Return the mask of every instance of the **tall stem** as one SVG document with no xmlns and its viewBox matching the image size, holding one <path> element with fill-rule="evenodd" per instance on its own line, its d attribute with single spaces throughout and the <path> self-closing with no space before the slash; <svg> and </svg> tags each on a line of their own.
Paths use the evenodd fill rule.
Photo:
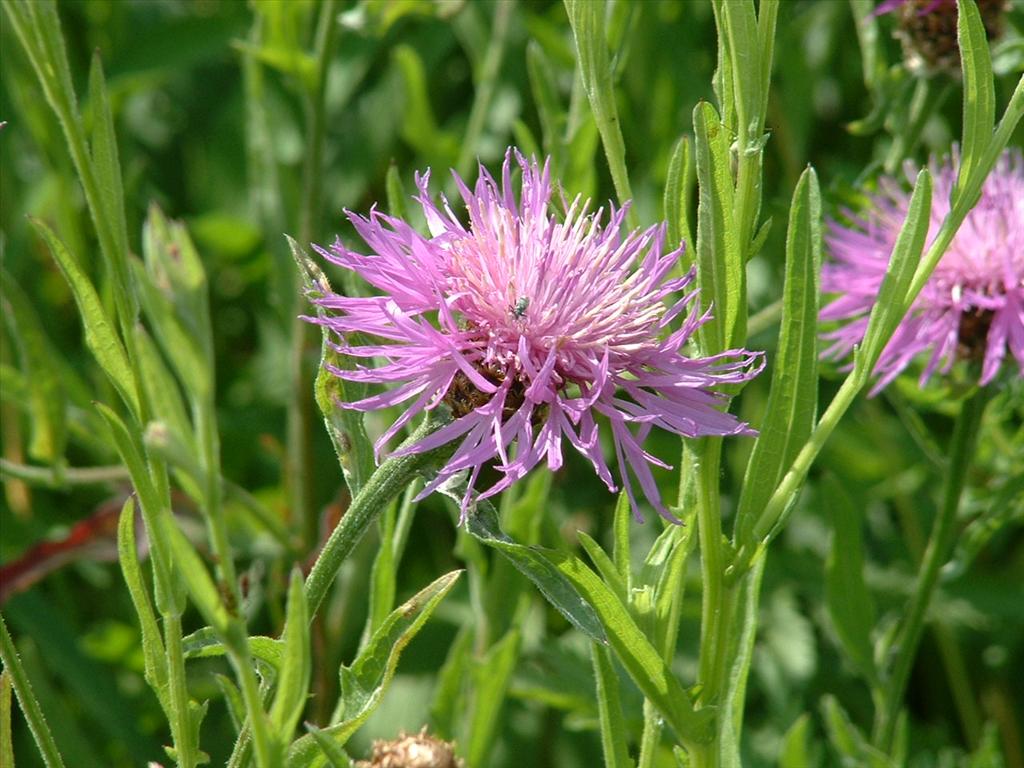
<svg viewBox="0 0 1024 768">
<path fill-rule="evenodd" d="M 727 634 L 727 623 L 731 602 L 729 594 L 732 590 L 724 584 L 725 557 L 721 524 L 719 477 L 722 443 L 721 438 L 704 438 L 698 451 L 699 463 L 697 470 L 697 512 L 699 544 L 701 553 L 702 607 L 698 683 L 701 687 L 700 706 L 711 706 L 718 703 L 723 668 L 728 651 Z M 704 745 L 691 755 L 695 768 L 706 768 L 719 765 L 718 738 L 710 744 Z M 720 717 L 726 713 L 719 712 Z"/>
<path fill-rule="evenodd" d="M 883 693 L 883 701 L 876 720 L 874 739 L 876 745 L 888 753 L 892 751 L 898 717 L 909 676 L 924 627 L 925 617 L 937 584 L 941 567 L 946 563 L 956 538 L 956 515 L 976 441 L 978 430 L 988 395 L 986 389 L 981 388 L 964 403 L 955 426 L 950 448 L 950 459 L 947 471 L 942 506 L 935 520 L 916 586 L 895 644 L 896 657 L 891 675 Z"/>
<path fill-rule="evenodd" d="M 379 467 L 352 501 L 341 520 L 324 546 L 305 582 L 305 590 L 310 620 L 315 617 L 317 610 L 327 593 L 343 563 L 370 525 L 385 508 L 388 502 L 404 490 L 422 469 L 430 465 L 445 451 L 452 448 L 443 446 L 435 451 L 390 458 Z M 411 445 L 421 440 L 438 426 L 428 417 L 403 445 Z"/>
</svg>

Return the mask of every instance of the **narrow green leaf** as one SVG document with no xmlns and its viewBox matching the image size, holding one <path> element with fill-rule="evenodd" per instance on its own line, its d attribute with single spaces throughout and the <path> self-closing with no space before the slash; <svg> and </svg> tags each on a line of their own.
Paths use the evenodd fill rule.
<svg viewBox="0 0 1024 768">
<path fill-rule="evenodd" d="M 815 764 L 811 758 L 809 744 L 809 730 L 811 722 L 810 714 L 804 713 L 790 727 L 783 738 L 782 746 L 779 756 L 779 768 L 807 768 Z"/>
<path fill-rule="evenodd" d="M 163 525 L 163 532 L 175 563 L 177 572 L 181 574 L 193 602 L 205 620 L 222 636 L 227 634 L 231 620 L 218 589 L 205 564 L 191 543 L 176 525 Z"/>
<path fill-rule="evenodd" d="M 388 211 L 391 216 L 401 219 L 407 219 L 407 195 L 397 166 L 393 161 L 388 168 L 385 179 Z"/>
<path fill-rule="evenodd" d="M 518 629 L 512 629 L 499 641 L 491 647 L 474 671 L 475 684 L 474 688 L 476 695 L 473 702 L 466 753 L 468 765 L 481 766 L 487 764 L 498 729 L 499 719 L 511 676 L 519 657 L 522 636 Z"/>
<path fill-rule="evenodd" d="M 164 361 L 152 339 L 140 323 L 135 327 L 135 339 L 138 367 L 141 384 L 151 408 L 151 414 L 168 428 L 176 437 L 181 446 L 191 446 L 195 444 L 193 429 L 187 413 L 180 388 Z"/>
<path fill-rule="evenodd" d="M 872 100 L 879 100 L 877 89 L 888 67 L 884 57 L 884 46 L 879 46 L 879 24 L 875 12 L 876 0 L 849 0 L 861 53 L 862 75 L 865 86 L 872 95 Z"/>
<path fill-rule="evenodd" d="M 587 533 L 581 530 L 578 532 L 580 543 L 586 553 L 603 580 L 616 594 L 623 603 L 629 604 L 630 593 L 617 565 L 598 543 Z"/>
<path fill-rule="evenodd" d="M 970 209 L 974 205 L 987 172 L 984 161 L 984 156 L 990 144 L 995 123 L 995 87 L 987 36 L 979 10 L 974 0 L 957 0 L 958 16 L 957 27 L 963 79 L 963 121 L 960 166 L 956 188 L 957 193 L 968 193 L 962 203 Z"/>
<path fill-rule="evenodd" d="M 39 704 L 34 695 L 27 674 L 22 666 L 12 639 L 2 616 L 0 614 L 0 659 L 3 663 L 4 673 L 8 675 L 26 721 L 45 765 L 49 768 L 62 768 L 64 763 Z"/>
<path fill-rule="evenodd" d="M 630 533 L 633 522 L 627 493 L 621 492 L 617 501 L 613 522 L 614 536 L 613 559 L 619 575 L 628 592 L 631 585 L 631 554 Z"/>
<path fill-rule="evenodd" d="M 332 347 L 330 331 L 324 326 L 322 330 L 321 361 L 314 387 L 316 401 L 320 410 L 351 494 L 354 498 L 364 486 L 374 470 L 373 448 L 364 428 L 362 412 L 339 407 L 338 402 L 354 402 L 362 396 L 362 390 L 352 383 L 345 381 L 327 371 L 327 364 L 343 368 L 352 366 L 351 361 L 338 354 Z M 307 296 L 311 299 L 331 293 L 330 283 L 320 268 L 292 238 L 285 236 L 300 273 Z M 317 316 L 322 316 L 323 310 L 317 306 Z"/>
<path fill-rule="evenodd" d="M 707 707 L 694 712 L 689 697 L 682 688 L 667 664 L 632 618 L 627 607 L 599 577 L 577 558 L 568 553 L 536 548 L 537 552 L 558 569 L 592 605 L 605 629 L 610 645 L 625 668 L 646 698 L 652 702 L 681 739 L 690 743 L 702 743 L 711 738 L 714 707 Z"/>
<path fill-rule="evenodd" d="M 144 266 L 137 261 L 131 264 L 143 309 L 153 329 L 153 333 L 186 391 L 199 400 L 208 398 L 213 385 L 212 340 L 208 317 L 205 277 L 201 264 L 189 237 L 180 225 L 167 221 L 154 205 L 148 215 L 143 235 Z"/>
<path fill-rule="evenodd" d="M 628 734 L 620 697 L 618 674 L 614 667 L 611 655 L 607 648 L 595 643 L 591 647 L 594 673 L 596 682 L 599 718 L 603 755 L 606 768 L 631 768 L 634 764 L 629 755 L 628 744 Z"/>
<path fill-rule="evenodd" d="M 822 701 L 823 716 L 829 741 L 842 758 L 842 762 L 867 768 L 896 768 L 896 764 L 882 752 L 872 746 L 852 721 L 834 696 L 827 694 Z"/>
<path fill-rule="evenodd" d="M 432 166 L 453 166 L 459 154 L 459 141 L 451 134 L 439 129 L 430 102 L 430 93 L 423 61 L 415 49 L 404 43 L 393 48 L 392 57 L 403 79 L 405 98 L 401 134 L 404 141 L 429 160 Z"/>
<path fill-rule="evenodd" d="M 351 665 L 340 670 L 341 696 L 336 722 L 321 732 L 339 745 L 343 745 L 378 706 L 395 672 L 401 653 L 430 617 L 440 602 L 452 588 L 462 571 L 453 571 L 430 584 L 393 612 Z M 316 740 L 308 734 L 294 742 L 288 751 L 287 764 L 289 768 L 309 765 L 319 748 Z"/>
<path fill-rule="evenodd" d="M 828 506 L 833 510 L 833 534 L 831 547 L 825 568 L 825 593 L 828 610 L 846 655 L 872 687 L 877 683 L 877 671 L 874 664 L 870 632 L 876 623 L 874 605 L 864 579 L 864 554 L 860 515 L 839 483 L 831 477 L 826 480 L 825 492 L 829 500 Z"/>
<path fill-rule="evenodd" d="M 566 120 L 565 110 L 557 93 L 555 84 L 556 80 L 552 66 L 540 44 L 535 40 L 531 40 L 527 45 L 526 53 L 527 71 L 534 103 L 540 122 L 544 154 L 551 157 L 553 165 L 556 169 L 561 169 L 565 150 L 564 139 L 564 128 Z"/>
<path fill-rule="evenodd" d="M 794 192 L 790 210 L 786 247 L 786 270 L 783 297 L 783 314 L 777 352 L 773 359 L 773 375 L 768 401 L 757 439 L 747 465 L 737 513 L 736 540 L 738 545 L 754 546 L 753 527 L 755 520 L 811 432 L 817 417 L 817 324 L 822 241 L 820 196 L 816 173 L 809 167 L 801 176 Z"/>
<path fill-rule="evenodd" d="M 30 218 L 31 222 L 46 242 L 55 260 L 68 283 L 77 304 L 85 332 L 85 343 L 136 418 L 140 417 L 140 408 L 135 378 L 125 350 L 112 324 L 108 318 L 97 293 L 91 282 L 62 242 L 46 224 L 39 220 Z"/>
<path fill-rule="evenodd" d="M 241 732 L 246 718 L 245 707 L 240 691 L 231 679 L 221 674 L 215 674 L 215 679 L 224 699 L 227 710 L 236 734 Z"/>
<path fill-rule="evenodd" d="M 870 315 L 862 346 L 855 352 L 855 373 L 861 383 L 866 382 L 885 346 L 901 320 L 908 306 L 905 299 L 919 262 L 929 227 L 932 191 L 932 179 L 927 169 L 922 169 L 918 174 L 908 208 L 908 213 L 895 243 L 892 255 L 875 304 Z"/>
<path fill-rule="evenodd" d="M 129 498 L 125 503 L 120 514 L 117 545 L 120 565 L 140 626 L 145 679 L 156 695 L 163 709 L 169 711 L 167 663 L 164 645 L 161 638 L 160 629 L 151 605 L 143 574 L 138 558 L 135 525 L 135 507 L 133 499 Z"/>
<path fill-rule="evenodd" d="M 182 644 L 183 652 L 186 659 L 207 658 L 223 656 L 228 652 L 219 636 L 213 627 L 204 627 L 183 638 Z M 284 645 L 282 640 L 264 636 L 249 636 L 248 642 L 253 658 L 264 664 L 271 674 L 277 675 L 283 665 Z"/>
<path fill-rule="evenodd" d="M 475 512 L 469 515 L 466 522 L 466 530 L 477 539 L 501 552 L 525 576 L 533 582 L 549 602 L 575 626 L 596 642 L 607 643 L 606 635 L 594 610 L 570 581 L 554 567 L 541 549 L 517 543 L 501 531 L 493 506 L 485 500 L 477 505 Z"/>
<path fill-rule="evenodd" d="M 692 143 L 689 137 L 683 135 L 675 145 L 669 163 L 663 201 L 663 213 L 668 226 L 667 237 L 669 246 L 674 247 L 684 243 L 687 250 L 681 263 L 693 261 L 692 249 L 694 244 L 690 219 L 691 196 L 694 172 Z"/>
<path fill-rule="evenodd" d="M 340 745 L 332 739 L 319 728 L 310 723 L 306 723 L 306 728 L 310 735 L 316 743 L 327 759 L 327 765 L 333 768 L 349 768 L 353 765 L 351 759 Z"/>
<path fill-rule="evenodd" d="M 67 395 L 63 386 L 56 354 L 28 298 L 6 270 L 0 268 L 0 302 L 9 331 L 17 347 L 21 370 L 31 385 L 26 391 L 30 413 L 31 437 L 27 451 L 31 457 L 54 466 L 59 471 L 64 462 L 64 454 L 67 442 L 67 424 L 66 419 Z"/>
<path fill-rule="evenodd" d="M 625 159 L 625 147 L 621 131 L 615 98 L 605 25 L 606 4 L 604 0 L 565 0 L 565 5 L 575 40 L 579 71 L 604 148 L 613 182 L 620 206 L 633 199 Z M 630 211 L 631 224 L 636 224 L 636 212 Z"/>
<path fill-rule="evenodd" d="M 114 215 L 108 214 L 96 177 L 93 159 L 89 155 L 84 126 L 78 108 L 56 5 L 52 0 L 38 0 L 34 2 L 7 2 L 2 5 L 38 77 L 44 96 L 57 117 L 67 143 L 70 155 L 81 182 L 104 260 L 110 275 L 122 333 L 128 333 L 135 319 L 134 305 L 127 267 L 127 250 L 113 230 Z M 116 155 L 113 145 L 113 133 L 111 128 L 107 137 L 99 138 L 97 159 L 105 162 L 109 169 L 109 158 Z"/>
<path fill-rule="evenodd" d="M 92 120 L 92 164 L 97 186 L 99 200 L 104 218 L 112 233 L 116 247 L 116 261 L 119 273 L 117 278 L 130 288 L 126 265 L 129 250 L 124 203 L 124 195 L 113 118 L 98 50 L 92 57 L 89 80 L 89 104 Z M 134 303 L 124 309 L 129 317 L 134 316 L 137 311 Z"/>
<path fill-rule="evenodd" d="M 153 557 L 156 605 L 161 612 L 173 612 L 179 615 L 182 609 L 180 592 L 171 576 L 171 553 L 164 537 L 166 505 L 162 503 L 147 468 L 141 449 L 141 438 L 134 427 L 130 429 L 113 410 L 101 403 L 96 403 L 95 407 L 108 427 L 114 444 L 122 460 L 127 467 L 138 496 L 145 521 Z"/>
<path fill-rule="evenodd" d="M 450 648 L 444 663 L 438 672 L 434 695 L 430 707 L 430 718 L 431 730 L 440 738 L 450 740 L 455 738 L 457 725 L 462 710 L 461 703 L 463 686 L 468 677 L 473 651 L 474 631 L 468 624 L 460 628 Z"/>
<path fill-rule="evenodd" d="M 728 347 L 737 322 L 745 269 L 732 219 L 734 192 L 730 170 L 729 139 L 716 111 L 710 104 L 703 102 L 695 107 L 693 117 L 695 131 L 696 163 L 699 193 L 696 254 L 702 306 L 712 308 L 713 318 L 704 324 L 699 331 L 703 354 L 711 354 L 722 351 Z"/>
<path fill-rule="evenodd" d="M 365 645 L 380 626 L 393 608 L 396 589 L 396 569 L 394 545 L 394 531 L 396 515 L 396 506 L 393 501 L 385 512 L 380 525 L 380 544 L 375 556 L 370 576 L 369 595 L 369 611 L 361 645 Z"/>
<path fill-rule="evenodd" d="M 658 542 L 659 548 L 666 547 L 668 551 L 655 569 L 656 578 L 655 589 L 655 612 L 657 631 L 657 640 L 656 645 L 662 652 L 663 657 L 669 664 L 674 657 L 685 583 L 685 571 L 686 563 L 694 541 L 693 536 L 694 526 L 668 526 L 659 537 Z"/>
<path fill-rule="evenodd" d="M 288 744 L 305 707 L 311 671 L 311 651 L 310 647 L 308 610 L 303 587 L 303 578 L 300 570 L 296 568 L 292 572 L 288 590 L 287 613 L 283 636 L 283 657 L 274 700 L 270 710 L 271 725 L 276 731 L 280 743 Z"/>
<path fill-rule="evenodd" d="M 15 768 L 11 722 L 12 712 L 12 695 L 13 687 L 10 673 L 5 669 L 0 675 L 0 764 L 11 768 Z"/>
</svg>

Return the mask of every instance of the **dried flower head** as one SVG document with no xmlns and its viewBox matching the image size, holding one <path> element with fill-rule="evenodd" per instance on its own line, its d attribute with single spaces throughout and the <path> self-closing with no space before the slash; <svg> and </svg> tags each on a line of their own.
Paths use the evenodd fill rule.
<svg viewBox="0 0 1024 768">
<path fill-rule="evenodd" d="M 929 352 L 920 380 L 922 387 L 936 370 L 946 373 L 958 358 L 981 362 L 980 384 L 985 385 L 997 375 L 1008 349 L 1017 361 L 1019 372 L 1024 375 L 1024 161 L 1019 150 L 1006 150 L 987 179 L 978 202 L 967 217 L 910 310 L 883 351 L 874 371 L 879 377 L 872 393 L 876 393 L 906 368 L 920 353 Z M 836 359 L 846 357 L 863 336 L 897 237 L 908 211 L 909 195 L 896 179 L 883 177 L 867 211 L 862 216 L 849 215 L 850 225 L 831 221 L 827 241 L 833 260 L 823 268 L 823 290 L 840 295 L 820 312 L 822 321 L 840 320 L 846 323 L 824 335 L 834 343 L 823 354 Z M 928 243 L 949 211 L 950 193 L 956 181 L 958 156 L 931 163 L 934 185 Z M 913 178 L 916 169 L 907 166 L 908 178 Z"/>
<path fill-rule="evenodd" d="M 905 61 L 909 69 L 924 74 L 930 74 L 942 71 L 954 74 L 958 73 L 960 64 L 957 34 L 957 9 L 956 0 L 887 0 L 878 6 L 875 14 L 898 13 L 899 26 L 896 34 L 903 48 Z M 997 38 L 1001 31 L 1003 16 L 1010 4 L 1005 0 L 977 0 L 979 11 L 989 39 Z"/>
<path fill-rule="evenodd" d="M 470 474 L 461 509 L 467 513 L 481 468 L 492 464 L 501 476 L 479 499 L 498 493 L 544 460 L 552 471 L 563 465 L 562 438 L 587 457 L 610 490 L 618 489 L 599 442 L 599 419 L 608 425 L 618 465 L 617 474 L 639 516 L 629 472 L 659 513 L 672 520 L 661 500 L 649 465 L 667 466 L 643 449 L 644 440 L 654 426 L 685 436 L 751 434 L 751 428 L 721 410 L 727 396 L 710 389 L 715 385 L 748 381 L 763 367 L 762 355 L 734 349 L 708 358 L 689 358 L 680 352 L 693 333 L 710 315 L 699 310 L 692 274 L 670 277 L 683 249 L 664 254 L 665 225 L 622 234 L 626 209 L 611 210 L 606 224 L 577 197 L 559 218 L 550 208 L 551 184 L 548 163 L 542 168 L 514 153 L 523 177 L 517 198 L 511 149 L 505 158 L 500 185 L 482 166 L 474 191 L 454 177 L 470 216 L 465 227 L 445 199 L 439 208 L 428 194 L 429 172 L 416 180 L 431 236 L 423 237 L 405 222 L 372 210 L 368 218 L 349 213 L 350 221 L 374 253 L 368 256 L 349 251 L 340 241 L 320 253 L 329 261 L 356 272 L 383 294 L 366 298 L 327 295 L 316 302 L 339 313 L 320 321 L 337 333 L 339 352 L 358 358 L 384 359 L 382 366 L 331 370 L 336 376 L 360 382 L 398 384 L 394 389 L 343 406 L 365 411 L 408 402 L 406 410 L 376 442 L 377 457 L 397 432 L 420 412 L 447 403 L 455 420 L 403 452 L 416 454 L 459 439 L 453 455 L 423 491 L 424 496 L 463 470 Z M 377 338 L 360 344 L 353 333 Z"/>
<path fill-rule="evenodd" d="M 455 755 L 454 744 L 429 736 L 425 725 L 418 734 L 410 735 L 400 731 L 398 738 L 393 740 L 374 740 L 372 747 L 371 761 L 360 761 L 356 763 L 357 768 L 461 768 L 465 763 Z"/>
</svg>

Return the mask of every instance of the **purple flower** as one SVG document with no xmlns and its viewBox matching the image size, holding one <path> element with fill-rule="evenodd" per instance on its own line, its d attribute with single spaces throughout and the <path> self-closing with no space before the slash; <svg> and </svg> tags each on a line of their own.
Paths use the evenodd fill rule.
<svg viewBox="0 0 1024 768">
<path fill-rule="evenodd" d="M 720 409 L 728 398 L 710 387 L 748 381 L 764 367 L 761 353 L 732 350 L 706 358 L 690 358 L 680 352 L 694 332 L 710 315 L 699 310 L 693 272 L 681 278 L 669 277 L 683 250 L 664 253 L 665 225 L 622 235 L 626 209 L 611 209 L 607 225 L 577 197 L 559 217 L 549 207 L 552 190 L 548 163 L 542 168 L 514 153 L 523 177 L 517 199 L 511 149 L 503 164 L 501 185 L 482 166 L 474 191 L 454 177 L 469 214 L 468 227 L 459 221 L 445 198 L 438 207 L 428 193 L 429 172 L 415 179 L 431 236 L 425 238 L 404 221 L 371 210 L 369 217 L 347 214 L 373 255 L 353 253 L 337 240 L 330 250 L 317 249 L 328 261 L 354 271 L 381 293 L 364 299 L 330 294 L 315 302 L 338 313 L 318 321 L 336 333 L 341 354 L 380 361 L 375 367 L 331 368 L 333 374 L 352 381 L 391 385 L 385 392 L 341 406 L 366 411 L 406 402 L 405 411 L 375 443 L 378 460 L 398 431 L 420 413 L 446 403 L 455 419 L 402 453 L 419 453 L 458 440 L 455 452 L 420 496 L 425 496 L 462 471 L 470 476 L 461 507 L 465 517 L 481 469 L 492 464 L 500 478 L 478 498 L 492 497 L 544 460 L 552 471 L 563 465 L 563 438 L 589 460 L 610 491 L 622 483 L 639 518 L 629 470 L 660 515 L 673 519 L 661 500 L 649 465 L 668 466 L 643 449 L 644 440 L 654 426 L 685 436 L 753 434 L 753 430 Z M 599 437 L 604 424 L 617 458 L 616 480 L 603 455 Z"/>
<path fill-rule="evenodd" d="M 901 42 L 906 66 L 913 72 L 924 75 L 942 72 L 958 77 L 960 64 L 957 30 L 958 13 L 956 0 L 885 0 L 876 7 L 874 15 L 895 14 L 899 25 L 895 33 Z M 995 39 L 1001 34 L 1004 16 L 1009 6 L 1008 0 L 978 0 L 977 5 L 988 39 Z"/>
<path fill-rule="evenodd" d="M 981 361 L 981 386 L 995 378 L 1009 349 L 1024 376 L 1024 160 L 1019 150 L 1006 150 L 987 179 L 978 203 L 967 217 L 910 310 L 883 351 L 874 370 L 879 378 L 871 393 L 880 391 L 921 353 L 929 353 L 919 382 L 923 386 L 936 370 L 947 373 L 957 358 Z M 846 357 L 862 339 L 898 234 L 908 211 L 909 195 L 897 180 L 884 176 L 868 210 L 860 217 L 847 213 L 852 225 L 830 222 L 827 243 L 834 261 L 823 268 L 823 290 L 840 295 L 821 310 L 821 320 L 847 321 L 823 337 L 833 342 L 823 355 L 837 359 Z M 934 184 L 928 243 L 950 210 L 949 197 L 956 180 L 958 160 L 955 156 L 931 164 Z M 907 167 L 908 178 L 912 178 L 915 168 Z"/>
</svg>

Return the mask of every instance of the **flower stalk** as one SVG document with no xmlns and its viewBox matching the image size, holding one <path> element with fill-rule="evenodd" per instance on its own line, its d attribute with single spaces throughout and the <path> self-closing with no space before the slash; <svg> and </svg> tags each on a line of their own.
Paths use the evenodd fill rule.
<svg viewBox="0 0 1024 768">
<path fill-rule="evenodd" d="M 942 504 L 934 523 L 915 588 L 902 625 L 894 643 L 895 659 L 892 672 L 882 691 L 882 704 L 878 711 L 875 729 L 875 744 L 886 753 L 892 753 L 898 719 L 907 683 L 924 627 L 926 615 L 937 585 L 942 566 L 948 561 L 956 539 L 956 515 L 974 451 L 985 406 L 990 396 L 989 389 L 984 387 L 979 389 L 964 402 L 954 428 L 951 444 Z"/>
</svg>

